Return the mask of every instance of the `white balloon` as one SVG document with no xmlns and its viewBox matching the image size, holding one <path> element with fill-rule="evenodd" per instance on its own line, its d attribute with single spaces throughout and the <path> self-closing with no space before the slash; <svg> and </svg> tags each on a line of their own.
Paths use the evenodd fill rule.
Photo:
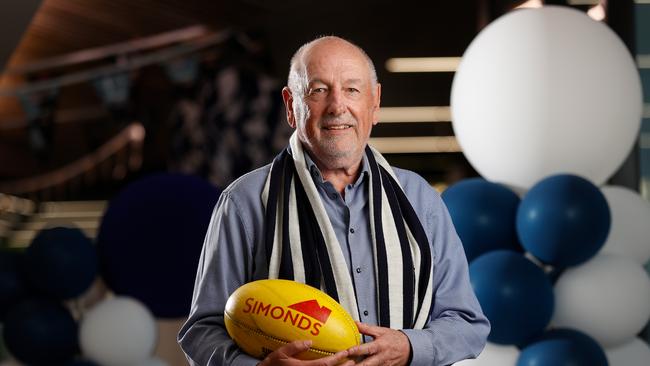
<svg viewBox="0 0 650 366">
<path fill-rule="evenodd" d="M 476 359 L 466 360 L 453 364 L 457 366 L 515 366 L 520 353 L 517 347 L 513 346 L 509 346 L 499 345 L 491 343 L 487 343 L 483 351 Z"/>
<path fill-rule="evenodd" d="M 547 6 L 541 8 L 516 10 L 494 21 L 477 36 L 465 52 L 454 78 L 451 95 L 452 122 L 455 133 L 466 157 L 478 172 L 489 180 L 527 189 L 544 177 L 557 173 L 570 173 L 582 176 L 599 185 L 614 173 L 630 152 L 639 131 L 642 112 L 642 96 L 640 80 L 635 63 L 623 43 L 605 24 L 593 20 L 582 12 L 565 7 Z"/>
<path fill-rule="evenodd" d="M 138 365 L 146 361 L 151 355 L 154 349 L 157 332 L 155 320 L 151 313 L 145 306 L 135 299 L 124 297 L 115 297 L 104 301 L 92 308 L 83 318 L 80 325 L 79 336 L 81 349 L 84 355 L 91 360 L 103 366 L 125 366 Z"/>
<path fill-rule="evenodd" d="M 617 346 L 633 338 L 644 326 L 650 318 L 650 279 L 642 266 L 631 258 L 609 253 L 602 253 L 579 267 L 569 269 L 560 276 L 555 286 L 555 297 L 556 305 L 552 324 L 557 327 L 575 328 L 591 336 L 605 347 Z"/>
<path fill-rule="evenodd" d="M 619 346 L 605 349 L 605 352 L 608 360 L 609 366 L 647 366 L 650 362 L 650 348 L 647 343 L 637 338 L 631 339 L 631 341 Z"/>
<path fill-rule="evenodd" d="M 631 258 L 644 265 L 650 258 L 650 202 L 646 201 L 643 197 L 636 192 L 625 187 L 607 186 L 601 188 L 610 208 L 611 218 L 611 226 L 608 238 L 601 251 L 620 254 Z"/>
</svg>

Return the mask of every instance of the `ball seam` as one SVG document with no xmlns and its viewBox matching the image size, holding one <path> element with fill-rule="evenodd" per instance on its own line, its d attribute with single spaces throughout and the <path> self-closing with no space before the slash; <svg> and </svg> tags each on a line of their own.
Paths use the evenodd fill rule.
<svg viewBox="0 0 650 366">
<path fill-rule="evenodd" d="M 254 329 L 247 326 L 234 319 L 233 317 L 226 313 L 224 314 L 237 326 L 244 329 L 266 338 L 279 343 L 288 344 L 289 342 L 280 338 L 274 337 L 264 333 L 257 329 Z M 332 352 L 319 349 L 314 347 L 311 347 L 307 350 L 313 352 L 320 354 L 324 356 L 330 356 L 336 353 Z"/>
</svg>

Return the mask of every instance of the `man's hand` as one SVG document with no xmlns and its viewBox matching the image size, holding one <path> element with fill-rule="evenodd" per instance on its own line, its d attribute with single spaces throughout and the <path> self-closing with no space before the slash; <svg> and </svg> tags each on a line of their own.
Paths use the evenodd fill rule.
<svg viewBox="0 0 650 366">
<path fill-rule="evenodd" d="M 373 341 L 353 347 L 348 350 L 348 357 L 353 358 L 366 356 L 364 360 L 359 361 L 358 365 L 365 366 L 382 366 L 386 365 L 391 366 L 397 365 L 402 366 L 407 364 L 410 356 L 411 348 L 408 338 L 403 332 L 393 329 L 370 325 L 359 322 L 356 323 L 361 334 L 374 337 Z"/>
<path fill-rule="evenodd" d="M 258 366 L 274 366 L 278 365 L 287 366 L 333 366 L 337 365 L 344 366 L 353 366 L 354 362 L 350 360 L 345 361 L 349 351 L 342 351 L 333 355 L 314 360 L 310 360 L 306 361 L 295 358 L 294 356 L 309 349 L 312 343 L 312 342 L 308 340 L 306 341 L 295 341 L 279 348 L 275 351 L 269 354 Z"/>
</svg>

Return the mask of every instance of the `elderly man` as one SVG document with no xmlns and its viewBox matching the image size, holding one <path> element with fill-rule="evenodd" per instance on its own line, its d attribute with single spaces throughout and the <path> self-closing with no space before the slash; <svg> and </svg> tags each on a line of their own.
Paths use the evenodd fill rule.
<svg viewBox="0 0 650 366">
<path fill-rule="evenodd" d="M 446 365 L 480 354 L 490 329 L 470 286 L 464 252 L 440 196 L 420 177 L 412 172 L 390 167 L 381 155 L 367 145 L 372 127 L 377 124 L 381 91 L 372 62 L 361 48 L 339 37 L 322 37 L 302 46 L 292 58 L 288 83 L 282 92 L 289 124 L 296 130 L 288 147 L 269 165 L 244 175 L 224 191 L 216 207 L 206 237 L 197 275 L 190 317 L 179 333 L 179 341 L 191 365 L 336 365 L 349 358 L 344 364 L 383 365 Z M 341 303 L 356 320 L 366 343 L 316 361 L 302 361 L 293 357 L 311 346 L 308 341 L 295 341 L 258 360 L 243 353 L 229 338 L 224 326 L 223 313 L 225 302 L 233 291 L 247 282 L 265 278 L 287 278 L 322 288 Z"/>
</svg>

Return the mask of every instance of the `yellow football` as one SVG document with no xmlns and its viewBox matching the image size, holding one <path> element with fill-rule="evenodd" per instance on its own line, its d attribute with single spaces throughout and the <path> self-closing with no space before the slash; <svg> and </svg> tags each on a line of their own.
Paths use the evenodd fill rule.
<svg viewBox="0 0 650 366">
<path fill-rule="evenodd" d="M 296 340 L 312 340 L 312 345 L 310 349 L 295 356 L 304 360 L 321 358 L 360 344 L 361 336 L 353 319 L 341 305 L 328 295 L 313 287 L 293 281 L 276 280 L 260 280 L 248 283 L 237 289 L 229 298 L 226 304 L 224 313 L 225 325 L 230 336 L 243 351 L 256 358 L 261 359 L 281 346 Z"/>
</svg>

